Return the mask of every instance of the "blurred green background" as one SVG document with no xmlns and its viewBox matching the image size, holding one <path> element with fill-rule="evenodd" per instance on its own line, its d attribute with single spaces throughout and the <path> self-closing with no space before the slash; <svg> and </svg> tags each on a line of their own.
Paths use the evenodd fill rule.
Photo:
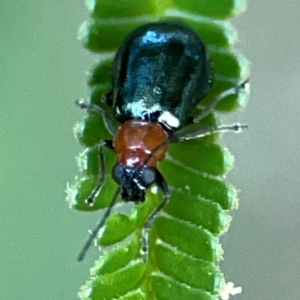
<svg viewBox="0 0 300 300">
<path fill-rule="evenodd" d="M 99 213 L 86 213 L 69 210 L 65 197 L 66 181 L 73 182 L 74 176 L 78 173 L 75 158 L 81 148 L 73 136 L 72 127 L 84 114 L 74 104 L 74 99 L 86 96 L 85 72 L 94 60 L 93 56 L 85 50 L 76 39 L 77 28 L 88 17 L 83 1 L 39 1 L 0 1 L 1 47 L 0 69 L 1 129 L 0 134 L 1 152 L 0 267 L 0 299 L 46 299 L 66 300 L 75 299 L 79 286 L 89 277 L 89 270 L 98 252 L 94 247 L 83 263 L 77 263 L 76 257 L 87 236 L 87 229 L 92 228 L 99 217 Z M 237 121 L 249 124 L 249 130 L 240 135 L 227 135 L 223 141 L 236 156 L 236 167 L 228 178 L 240 191 L 240 209 L 233 213 L 234 217 L 230 231 L 223 239 L 226 260 L 221 264 L 226 278 L 243 287 L 243 293 L 233 299 L 284 299 L 299 300 L 300 240 L 299 171 L 300 167 L 299 152 L 300 78 L 300 41 L 299 28 L 300 2 L 296 0 L 284 2 L 277 0 L 250 0 L 247 12 L 234 21 L 239 31 L 240 41 L 237 48 L 250 59 L 253 65 L 251 82 L 252 88 L 251 101 L 244 112 L 224 117 L 224 122 Z"/>
</svg>

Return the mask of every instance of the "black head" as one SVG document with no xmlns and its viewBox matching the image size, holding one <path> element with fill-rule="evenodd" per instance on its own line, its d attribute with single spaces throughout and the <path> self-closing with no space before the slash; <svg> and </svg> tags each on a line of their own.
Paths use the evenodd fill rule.
<svg viewBox="0 0 300 300">
<path fill-rule="evenodd" d="M 121 187 L 121 195 L 124 202 L 130 202 L 140 203 L 145 201 L 145 195 L 146 189 L 150 187 L 154 183 L 156 179 L 156 169 L 145 165 L 137 168 L 135 167 L 128 167 L 118 163 L 114 167 L 112 173 L 113 178 Z"/>
</svg>

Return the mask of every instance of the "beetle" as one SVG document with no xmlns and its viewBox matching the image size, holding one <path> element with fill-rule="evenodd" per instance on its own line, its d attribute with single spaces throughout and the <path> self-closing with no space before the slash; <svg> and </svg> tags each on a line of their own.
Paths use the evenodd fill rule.
<svg viewBox="0 0 300 300">
<path fill-rule="evenodd" d="M 112 171 L 112 176 L 118 185 L 117 189 L 110 204 L 103 217 L 92 233 L 79 255 L 78 260 L 81 261 L 99 230 L 104 224 L 117 200 L 120 194 L 124 202 L 133 202 L 137 204 L 144 202 L 147 189 L 153 184 L 157 185 L 163 193 L 164 197 L 161 203 L 150 215 L 143 228 L 141 253 L 146 257 L 148 252 L 148 234 L 154 220 L 161 210 L 168 202 L 170 198 L 170 192 L 166 181 L 161 173 L 156 168 L 158 163 L 163 160 L 168 148 L 168 144 L 190 139 L 200 138 L 219 131 L 232 131 L 239 132 L 244 126 L 239 124 L 216 127 L 212 126 L 200 129 L 188 134 L 179 133 L 181 128 L 189 124 L 197 123 L 211 112 L 219 100 L 229 95 L 237 93 L 246 86 L 247 81 L 216 96 L 211 103 L 197 116 L 192 116 L 192 111 L 207 94 L 214 81 L 213 67 L 205 44 L 195 31 L 183 23 L 167 21 L 163 21 L 143 25 L 128 35 L 116 53 L 112 70 L 112 90 L 104 97 L 104 101 L 112 108 L 114 116 L 121 124 L 118 129 L 114 127 L 107 113 L 100 107 L 82 100 L 76 101 L 80 107 L 89 111 L 95 111 L 104 117 L 105 125 L 114 136 L 114 140 L 103 140 L 99 142 L 100 171 L 99 182 L 86 201 L 89 205 L 93 204 L 100 191 L 105 179 L 105 171 L 104 147 L 112 149 L 117 155 L 117 162 Z"/>
</svg>

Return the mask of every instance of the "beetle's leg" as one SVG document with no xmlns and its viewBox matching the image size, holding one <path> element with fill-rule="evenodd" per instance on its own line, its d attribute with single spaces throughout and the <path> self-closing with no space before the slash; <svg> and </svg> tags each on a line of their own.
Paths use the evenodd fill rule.
<svg viewBox="0 0 300 300">
<path fill-rule="evenodd" d="M 217 95 L 211 102 L 198 116 L 194 117 L 193 122 L 196 123 L 197 123 L 205 117 L 211 113 L 212 113 L 215 107 L 219 101 L 226 97 L 230 95 L 238 94 L 241 91 L 239 90 L 245 89 L 247 85 L 249 82 L 249 78 L 237 86 L 231 88 Z"/>
<path fill-rule="evenodd" d="M 176 135 L 176 132 L 172 137 L 168 138 L 170 143 L 175 143 L 181 141 L 195 139 L 202 138 L 216 133 L 225 132 L 229 132 L 229 131 L 233 132 L 238 133 L 242 132 L 242 129 L 247 128 L 248 128 L 248 125 L 242 125 L 238 123 L 230 125 L 212 126 L 205 127 L 196 131 L 191 133 L 181 134 Z"/>
<path fill-rule="evenodd" d="M 99 174 L 98 183 L 86 200 L 85 199 L 86 203 L 90 206 L 93 206 L 96 198 L 97 198 L 105 180 L 105 166 L 104 151 L 104 147 L 106 147 L 110 149 L 113 149 L 113 145 L 112 140 L 101 140 L 98 145 L 99 151 Z"/>
<path fill-rule="evenodd" d="M 85 109 L 90 112 L 95 112 L 103 116 L 104 122 L 106 127 L 113 136 L 116 134 L 117 130 L 112 121 L 112 118 L 100 107 L 94 104 L 89 103 L 87 102 L 83 99 L 76 100 L 76 105 L 78 105 L 81 109 Z"/>
<path fill-rule="evenodd" d="M 164 178 L 161 173 L 157 170 L 156 171 L 156 180 L 155 182 L 157 186 L 161 189 L 164 195 L 164 197 L 162 203 L 151 213 L 146 222 L 144 225 L 142 232 L 142 244 L 141 253 L 145 262 L 147 259 L 148 253 L 149 231 L 155 219 L 166 204 L 169 202 L 170 194 L 168 186 Z"/>
</svg>

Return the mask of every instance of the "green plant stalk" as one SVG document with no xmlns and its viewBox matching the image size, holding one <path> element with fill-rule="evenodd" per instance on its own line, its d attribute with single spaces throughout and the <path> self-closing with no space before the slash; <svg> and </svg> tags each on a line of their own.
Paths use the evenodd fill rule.
<svg viewBox="0 0 300 300">
<path fill-rule="evenodd" d="M 224 176 L 233 168 L 233 158 L 228 149 L 221 147 L 217 142 L 219 135 L 215 134 L 200 140 L 187 141 L 170 146 L 167 159 L 159 165 L 159 170 L 164 174 L 172 193 L 170 203 L 155 221 L 151 230 L 149 244 L 149 258 L 145 264 L 140 254 L 141 242 L 141 231 L 148 216 L 161 201 L 162 195 L 154 189 L 148 192 L 146 202 L 134 207 L 129 215 L 113 212 L 100 234 L 98 242 L 102 250 L 99 259 L 91 271 L 91 277 L 81 289 L 79 294 L 81 299 L 99 300 L 122 299 L 159 299 L 194 299 L 207 300 L 218 299 L 226 283 L 218 264 L 224 253 L 218 237 L 228 229 L 231 218 L 229 212 L 238 206 L 237 193 L 234 187 L 225 181 Z M 243 56 L 232 49 L 238 34 L 226 20 L 245 10 L 245 1 L 223 0 L 207 0 L 139 1 L 125 0 L 116 2 L 95 0 L 87 2 L 90 12 L 90 19 L 82 25 L 79 36 L 85 47 L 93 52 L 99 53 L 99 62 L 91 69 L 88 80 L 90 91 L 89 100 L 93 103 L 102 106 L 101 97 L 111 89 L 111 67 L 114 53 L 128 33 L 140 25 L 165 18 L 178 18 L 193 27 L 207 44 L 214 64 L 216 80 L 208 96 L 200 105 L 205 105 L 216 95 L 230 87 L 235 86 L 249 76 L 249 64 Z M 92 211 L 107 207 L 117 186 L 111 178 L 110 172 L 117 158 L 111 151 L 105 151 L 107 176 L 104 186 L 93 207 L 89 207 L 84 201 L 97 183 L 99 167 L 97 144 L 101 139 L 112 139 L 100 116 L 91 112 L 82 122 L 76 125 L 75 132 L 81 144 L 86 148 L 79 158 L 80 175 L 69 191 L 68 198 L 71 206 L 78 210 Z M 246 105 L 248 95 L 245 90 L 238 94 L 224 98 L 216 107 L 216 111 L 231 112 Z M 201 121 L 203 125 L 220 123 L 216 115 L 210 115 Z"/>
</svg>

